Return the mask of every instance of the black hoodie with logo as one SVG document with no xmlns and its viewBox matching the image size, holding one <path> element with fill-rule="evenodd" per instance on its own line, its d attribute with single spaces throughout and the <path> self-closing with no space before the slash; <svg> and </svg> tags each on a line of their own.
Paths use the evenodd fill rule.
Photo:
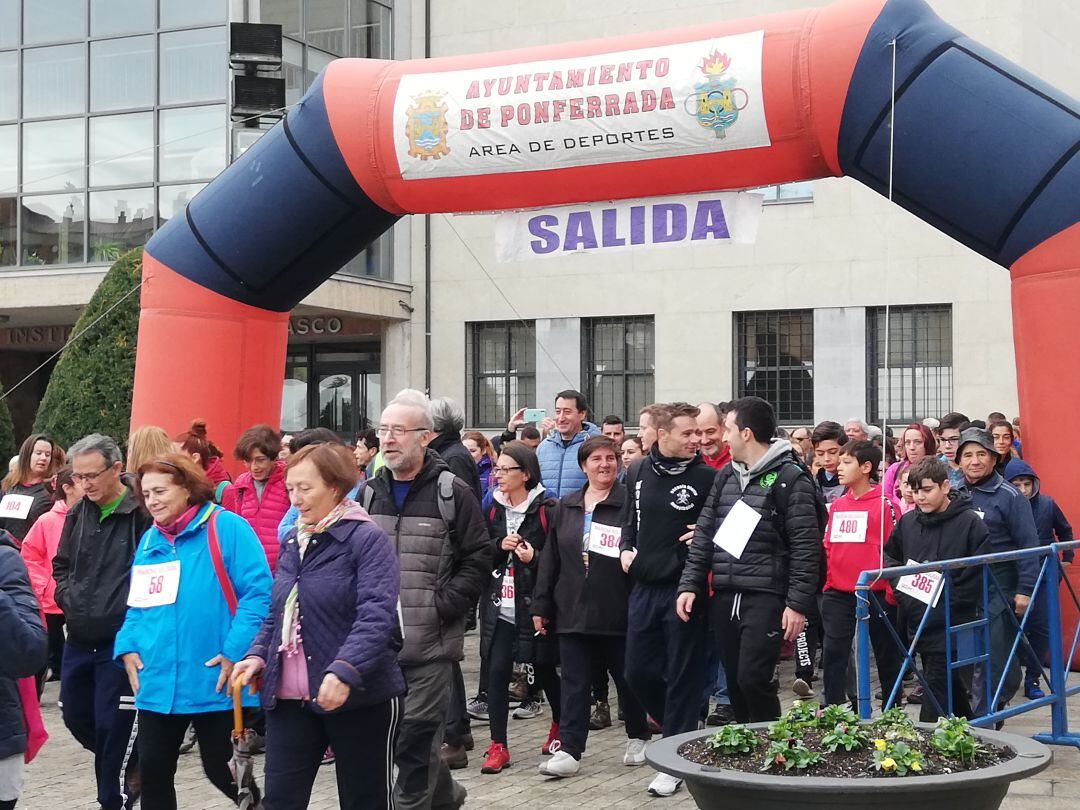
<svg viewBox="0 0 1080 810">
<path fill-rule="evenodd" d="M 655 444 L 649 455 L 631 465 L 626 475 L 627 501 L 620 545 L 621 552 L 637 548 L 637 555 L 628 572 L 634 581 L 649 585 L 678 585 L 688 552 L 688 544 L 679 541 L 679 537 L 688 532 L 696 522 L 715 481 L 717 471 L 703 462 L 699 454 L 688 460 L 669 459 L 660 455 Z"/>
</svg>

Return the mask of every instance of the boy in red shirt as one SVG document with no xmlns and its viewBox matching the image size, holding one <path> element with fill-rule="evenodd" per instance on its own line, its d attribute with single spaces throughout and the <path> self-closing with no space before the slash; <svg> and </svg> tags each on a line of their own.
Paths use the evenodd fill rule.
<svg viewBox="0 0 1080 810">
<path fill-rule="evenodd" d="M 842 704 L 848 701 L 848 670 L 855 630 L 856 582 L 862 571 L 876 569 L 882 566 L 882 548 L 901 512 L 896 501 L 883 495 L 881 486 L 873 484 L 871 476 L 881 463 L 883 452 L 870 441 L 850 441 L 842 447 L 837 472 L 840 484 L 846 487 L 845 493 L 832 503 L 824 540 L 827 559 L 827 574 L 821 606 L 824 632 L 823 662 L 825 698 L 828 704 Z M 870 618 L 870 635 L 885 700 L 898 674 L 902 656 L 882 616 L 871 605 Z M 895 627 L 895 601 L 883 578 L 872 586 L 878 600 L 889 614 L 889 620 Z"/>
</svg>

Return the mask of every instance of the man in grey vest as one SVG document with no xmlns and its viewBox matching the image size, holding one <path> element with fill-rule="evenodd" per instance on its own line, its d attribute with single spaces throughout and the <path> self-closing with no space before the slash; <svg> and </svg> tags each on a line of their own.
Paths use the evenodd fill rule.
<svg viewBox="0 0 1080 810">
<path fill-rule="evenodd" d="M 399 660 L 408 688 L 395 756 L 398 774 L 394 795 L 397 810 L 441 810 L 461 807 L 467 791 L 453 780 L 440 754 L 450 696 L 453 664 L 463 658 L 465 613 L 476 601 L 487 578 L 490 565 L 489 534 L 476 497 L 467 484 L 454 476 L 428 444 L 435 438 L 430 402 L 423 393 L 409 389 L 400 392 L 384 409 L 377 430 L 385 466 L 366 483 L 358 499 L 391 540 L 399 555 L 401 582 L 400 601 L 404 640 Z"/>
</svg>

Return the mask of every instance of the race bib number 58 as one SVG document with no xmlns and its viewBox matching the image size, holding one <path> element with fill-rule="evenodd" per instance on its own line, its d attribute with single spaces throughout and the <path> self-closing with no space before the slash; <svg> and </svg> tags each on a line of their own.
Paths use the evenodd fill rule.
<svg viewBox="0 0 1080 810">
<path fill-rule="evenodd" d="M 127 605 L 133 607 L 144 608 L 174 604 L 177 598 L 180 574 L 180 561 L 151 565 L 139 565 L 132 568 L 131 581 Z"/>
</svg>

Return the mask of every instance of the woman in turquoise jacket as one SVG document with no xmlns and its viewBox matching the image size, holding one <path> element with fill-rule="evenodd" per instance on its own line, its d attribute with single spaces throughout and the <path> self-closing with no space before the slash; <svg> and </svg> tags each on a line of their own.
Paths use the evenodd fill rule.
<svg viewBox="0 0 1080 810">
<path fill-rule="evenodd" d="M 134 692 L 139 724 L 138 747 L 142 786 L 142 806 L 151 810 L 175 810 L 174 779 L 180 747 L 189 722 L 195 727 L 205 776 L 226 796 L 236 799 L 236 790 L 228 765 L 231 755 L 231 701 L 227 686 L 233 663 L 243 657 L 268 611 L 272 578 L 260 541 L 244 519 L 212 504 L 213 484 L 188 456 L 177 454 L 145 463 L 139 470 L 141 495 L 154 523 L 141 539 L 132 564 L 126 619 L 115 640 L 115 656 L 122 661 Z M 255 696 L 245 696 L 245 705 L 258 705 Z"/>
</svg>

